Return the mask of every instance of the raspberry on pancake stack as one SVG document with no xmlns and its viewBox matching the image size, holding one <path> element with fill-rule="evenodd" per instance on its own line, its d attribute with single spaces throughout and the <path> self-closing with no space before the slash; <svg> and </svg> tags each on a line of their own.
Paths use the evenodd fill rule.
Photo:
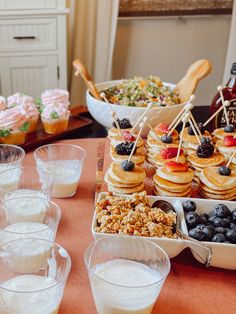
<svg viewBox="0 0 236 314">
<path fill-rule="evenodd" d="M 155 174 L 153 178 L 154 182 L 154 188 L 155 194 L 163 196 L 191 197 L 191 186 L 194 176 L 194 171 L 191 169 L 189 169 L 187 163 L 183 163 L 174 161 L 169 161 L 163 166 L 157 169 Z"/>
</svg>

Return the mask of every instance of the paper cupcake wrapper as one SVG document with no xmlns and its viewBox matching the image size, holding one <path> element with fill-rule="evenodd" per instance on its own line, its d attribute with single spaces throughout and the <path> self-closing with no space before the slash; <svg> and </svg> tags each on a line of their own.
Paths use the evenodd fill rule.
<svg viewBox="0 0 236 314">
<path fill-rule="evenodd" d="M 32 133 L 36 131 L 39 118 L 39 116 L 35 116 L 37 117 L 32 117 L 28 119 L 29 124 L 29 128 L 27 132 L 28 133 Z"/>
<path fill-rule="evenodd" d="M 51 120 L 43 119 L 42 117 L 42 120 L 45 132 L 49 134 L 54 134 L 63 132 L 67 129 L 69 118 L 69 117 L 67 118 Z"/>
<path fill-rule="evenodd" d="M 5 137 L 0 137 L 0 142 L 1 144 L 5 144 L 20 145 L 25 143 L 26 134 L 25 132 L 17 131 L 13 131 L 12 133 Z"/>
</svg>

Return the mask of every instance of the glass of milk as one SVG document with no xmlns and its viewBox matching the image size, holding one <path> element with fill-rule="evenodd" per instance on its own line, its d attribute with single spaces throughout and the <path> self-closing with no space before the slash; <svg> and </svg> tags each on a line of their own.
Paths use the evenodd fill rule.
<svg viewBox="0 0 236 314">
<path fill-rule="evenodd" d="M 36 269 L 32 272 L 18 273 L 13 266 L 17 263 L 18 259 L 17 252 L 12 248 L 17 247 L 19 248 L 30 247 L 32 239 L 19 239 L 0 246 L 0 314 L 54 314 L 58 313 L 59 306 L 62 298 L 67 278 L 71 268 L 71 261 L 69 256 L 65 249 L 58 244 L 42 239 L 36 239 L 37 244 L 41 247 L 50 247 L 50 251 L 48 254 L 45 264 L 40 269 Z"/>
<path fill-rule="evenodd" d="M 13 145 L 7 144 L 0 144 L 0 172 L 9 168 L 13 168 L 21 166 L 24 158 L 25 156 L 25 152 L 21 147 Z"/>
<path fill-rule="evenodd" d="M 88 248 L 85 254 L 85 263 L 87 268 L 96 308 L 99 314 L 150 314 L 160 292 L 166 278 L 170 270 L 170 262 L 168 256 L 159 246 L 148 240 L 141 238 L 137 238 L 118 236 L 120 237 L 103 237 L 93 242 Z"/>
<path fill-rule="evenodd" d="M 53 186 L 52 192 L 52 196 L 58 198 L 64 198 L 68 197 L 73 196 L 76 192 L 80 178 L 86 154 L 85 150 L 80 147 L 76 145 L 66 144 L 51 144 L 40 147 L 34 151 L 34 155 L 36 163 L 38 169 L 43 169 L 49 172 L 54 176 L 55 180 Z"/>
<path fill-rule="evenodd" d="M 0 173 L 0 187 L 2 199 L 10 195 L 16 196 L 19 195 L 39 196 L 44 197 L 50 199 L 51 194 L 54 180 L 54 177 L 50 173 L 45 170 L 32 166 L 22 166 L 18 167 L 10 168 L 1 172 Z"/>
</svg>

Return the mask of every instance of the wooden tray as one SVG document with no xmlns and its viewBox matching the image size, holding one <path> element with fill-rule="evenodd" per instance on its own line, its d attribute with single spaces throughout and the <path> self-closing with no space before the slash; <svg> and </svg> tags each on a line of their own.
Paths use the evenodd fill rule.
<svg viewBox="0 0 236 314">
<path fill-rule="evenodd" d="M 42 145 L 44 145 L 58 139 L 61 139 L 66 137 L 71 133 L 81 128 L 89 125 L 93 123 L 91 119 L 77 115 L 72 115 L 69 120 L 68 129 L 64 132 L 57 134 L 46 134 L 44 131 L 41 121 L 39 122 L 38 127 L 36 132 L 29 134 L 27 134 L 25 144 L 21 145 L 22 148 L 26 151 L 32 150 L 33 149 Z"/>
</svg>

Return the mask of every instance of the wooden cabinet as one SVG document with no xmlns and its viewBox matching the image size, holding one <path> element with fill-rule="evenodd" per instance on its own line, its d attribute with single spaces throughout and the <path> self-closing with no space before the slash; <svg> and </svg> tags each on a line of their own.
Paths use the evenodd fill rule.
<svg viewBox="0 0 236 314">
<path fill-rule="evenodd" d="M 0 94 L 6 97 L 16 92 L 22 92 L 38 98 L 45 89 L 60 87 L 67 90 L 66 46 L 66 17 L 67 11 L 64 0 L 49 0 L 45 1 L 39 0 L 22 1 L 16 0 L 0 0 Z"/>
</svg>

